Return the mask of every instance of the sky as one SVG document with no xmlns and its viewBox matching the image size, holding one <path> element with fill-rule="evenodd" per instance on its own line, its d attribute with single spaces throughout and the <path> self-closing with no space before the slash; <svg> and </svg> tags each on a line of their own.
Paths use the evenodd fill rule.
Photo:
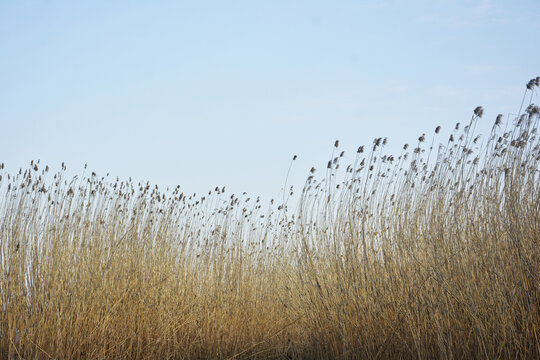
<svg viewBox="0 0 540 360">
<path fill-rule="evenodd" d="M 0 2 L 0 159 L 10 174 L 38 159 L 56 171 L 64 161 L 72 174 L 81 174 L 86 162 L 90 171 L 157 184 L 162 188 L 179 185 L 187 193 L 204 193 L 218 185 L 233 193 L 247 193 L 267 199 L 278 196 L 284 184 L 292 155 L 297 155 L 287 183 L 301 187 L 312 166 L 323 170 L 338 139 L 346 162 L 353 162 L 357 146 L 371 143 L 374 137 L 389 137 L 389 149 L 398 149 L 439 125 L 449 132 L 456 122 L 469 120 L 476 105 L 486 109 L 482 121 L 491 126 L 497 114 L 517 114 L 528 79 L 540 75 L 540 1 L 441 0 L 375 1 L 232 1 L 85 1 L 25 0 Z"/>
</svg>

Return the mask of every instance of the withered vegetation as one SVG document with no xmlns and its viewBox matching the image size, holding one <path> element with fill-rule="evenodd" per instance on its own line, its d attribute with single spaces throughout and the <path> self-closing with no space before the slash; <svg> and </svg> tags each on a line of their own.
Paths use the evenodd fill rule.
<svg viewBox="0 0 540 360">
<path fill-rule="evenodd" d="M 502 115 L 493 120 L 492 132 L 481 138 L 475 131 L 476 123 L 487 121 L 480 106 L 474 110 L 471 121 L 454 127 L 450 138 L 442 137 L 439 125 L 394 156 L 385 152 L 387 138 L 376 138 L 372 144 L 359 147 L 354 161 L 347 166 L 337 140 L 332 158 L 325 169 L 312 168 L 301 192 L 297 209 L 288 209 L 289 187 L 281 200 L 266 206 L 256 199 L 228 194 L 222 186 L 199 196 L 182 194 L 180 187 L 163 191 L 156 186 L 101 177 L 91 172 L 68 180 L 64 167 L 55 175 L 37 161 L 14 175 L 0 169 L 0 358 L 111 359 L 187 359 L 444 358 L 528 359 L 540 357 L 540 143 L 538 135 L 539 108 L 531 103 L 517 118 L 505 121 Z M 527 84 L 526 95 L 537 90 L 540 77 Z"/>
</svg>

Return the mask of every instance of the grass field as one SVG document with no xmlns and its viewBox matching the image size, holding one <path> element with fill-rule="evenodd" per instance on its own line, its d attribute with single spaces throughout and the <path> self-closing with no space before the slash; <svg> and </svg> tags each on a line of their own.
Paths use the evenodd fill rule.
<svg viewBox="0 0 540 360">
<path fill-rule="evenodd" d="M 0 358 L 87 359 L 346 359 L 351 358 L 540 359 L 540 141 L 538 135 L 539 107 L 525 104 L 517 119 L 485 119 L 482 107 L 453 130 L 451 137 L 442 137 L 439 126 L 393 155 L 385 152 L 386 139 L 380 138 L 358 150 L 354 164 L 344 164 L 338 142 L 326 169 L 313 169 L 299 194 L 298 207 L 277 201 L 270 205 L 218 188 L 201 195 L 184 195 L 179 188 L 163 190 L 151 185 L 111 179 L 89 172 L 69 180 L 63 170 L 53 175 L 44 164 L 36 163 L 14 175 L 0 169 Z M 493 122 L 492 131 L 480 137 L 475 131 L 477 122 Z M 525 100 L 538 88 L 540 77 L 529 82 Z"/>
</svg>

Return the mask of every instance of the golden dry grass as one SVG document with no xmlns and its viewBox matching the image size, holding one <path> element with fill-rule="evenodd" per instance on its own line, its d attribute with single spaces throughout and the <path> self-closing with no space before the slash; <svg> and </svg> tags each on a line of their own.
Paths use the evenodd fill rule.
<svg viewBox="0 0 540 360">
<path fill-rule="evenodd" d="M 499 116 L 490 134 L 480 139 L 473 131 L 483 112 L 477 107 L 470 122 L 454 131 L 451 139 L 434 148 L 441 134 L 422 136 L 414 145 L 393 156 L 384 152 L 386 139 L 376 139 L 372 145 L 359 149 L 354 164 L 338 169 L 343 157 L 337 156 L 330 161 L 323 180 L 311 174 L 300 195 L 299 207 L 293 211 L 279 203 L 268 207 L 253 199 L 228 195 L 220 187 L 202 196 L 183 195 L 179 188 L 168 191 L 130 181 L 111 181 L 93 174 L 67 180 L 64 171 L 53 174 L 37 163 L 15 175 L 0 172 L 0 358 L 109 359 L 261 359 L 434 358 L 453 359 L 540 358 L 540 311 L 540 142 L 536 131 L 539 120 L 538 108 L 532 105 L 518 118 L 505 125 Z"/>
</svg>

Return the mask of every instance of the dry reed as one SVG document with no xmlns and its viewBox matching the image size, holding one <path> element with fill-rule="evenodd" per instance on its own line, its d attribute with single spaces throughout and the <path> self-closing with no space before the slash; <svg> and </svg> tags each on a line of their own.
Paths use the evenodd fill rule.
<svg viewBox="0 0 540 360">
<path fill-rule="evenodd" d="M 179 188 L 163 191 L 156 186 L 92 175 L 66 179 L 65 166 L 55 175 L 37 161 L 15 174 L 6 174 L 0 165 L 0 358 L 109 359 L 218 359 L 457 358 L 539 358 L 540 297 L 540 143 L 537 132 L 539 119 L 538 108 L 531 104 L 515 121 L 505 125 L 499 115 L 485 141 L 474 130 L 484 111 L 477 106 L 469 124 L 459 133 L 457 125 L 448 142 L 432 147 L 441 127 L 436 128 L 429 148 L 424 133 L 409 153 L 405 145 L 400 155 L 385 154 L 387 139 L 375 138 L 371 152 L 359 146 L 355 161 L 337 176 L 344 154 L 329 161 L 325 179 L 316 179 L 312 167 L 295 211 L 289 211 L 286 202 L 268 206 L 245 196 L 228 195 L 221 186 L 203 196 L 183 194 Z M 539 78 L 527 84 L 527 91 L 535 91 Z M 283 199 L 288 199 L 293 190 L 284 189 Z"/>
</svg>

